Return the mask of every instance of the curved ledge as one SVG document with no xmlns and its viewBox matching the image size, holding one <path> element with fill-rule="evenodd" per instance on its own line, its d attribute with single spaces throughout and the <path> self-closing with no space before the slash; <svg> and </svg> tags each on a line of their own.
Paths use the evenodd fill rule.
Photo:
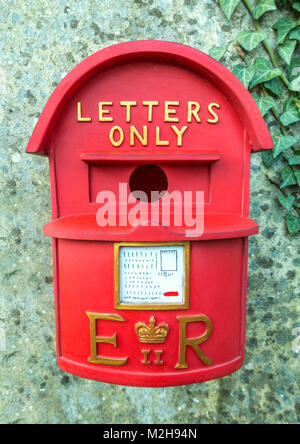
<svg viewBox="0 0 300 444">
<path fill-rule="evenodd" d="M 150 374 L 145 372 L 141 373 L 126 370 L 118 371 L 114 369 L 103 366 L 99 366 L 75 361 L 62 356 L 58 356 L 58 364 L 61 369 L 67 372 L 81 377 L 108 383 L 130 386 L 143 387 L 165 387 L 169 386 L 190 384 L 202 382 L 222 377 L 234 372 L 240 369 L 243 363 L 243 356 L 239 356 L 231 361 L 210 367 L 193 370 L 187 370 L 183 373 L 175 372 L 159 372 Z"/>
<path fill-rule="evenodd" d="M 43 232 L 48 236 L 61 239 L 100 241 L 150 241 L 158 241 L 195 240 L 209 240 L 245 237 L 258 233 L 259 229 L 258 225 L 251 219 L 243 216 L 231 214 L 205 214 L 204 221 L 204 230 L 203 234 L 189 234 L 189 227 L 146 226 L 133 227 L 129 226 L 123 227 L 101 227 L 96 223 L 96 214 L 85 214 L 81 215 L 73 215 L 60 218 L 44 225 Z"/>
</svg>

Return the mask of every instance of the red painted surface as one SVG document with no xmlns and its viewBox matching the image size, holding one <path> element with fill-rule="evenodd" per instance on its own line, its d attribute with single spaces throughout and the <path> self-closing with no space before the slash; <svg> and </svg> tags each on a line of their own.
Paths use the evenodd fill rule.
<svg viewBox="0 0 300 444">
<path fill-rule="evenodd" d="M 249 204 L 250 152 L 272 148 L 272 141 L 264 122 L 252 97 L 239 81 L 220 64 L 197 50 L 174 43 L 147 41 L 125 43 L 104 49 L 89 57 L 72 70 L 57 87 L 43 111 L 27 147 L 27 152 L 48 155 L 50 163 L 52 214 L 53 220 L 44 226 L 44 233 L 53 238 L 53 249 L 58 363 L 61 368 L 76 375 L 106 382 L 142 386 L 163 386 L 193 383 L 221 377 L 238 369 L 243 363 L 245 337 L 248 236 L 258 233 L 258 225 L 248 217 Z M 190 303 L 188 310 L 152 311 L 117 310 L 114 305 L 114 242 L 171 242 L 190 240 Z M 204 191 L 205 213 L 203 236 L 187 237 L 183 227 L 169 226 L 111 227 L 101 228 L 96 224 L 97 193 L 102 190 L 110 190 L 118 194 L 119 182 L 128 183 L 133 170 L 141 164 L 154 164 L 162 168 L 168 179 L 168 191 Z M 179 342 L 179 316 L 202 315 L 209 316 L 213 325 L 212 336 L 199 347 L 214 362 L 210 367 L 202 363 L 191 346 L 186 349 L 188 369 L 177 369 Z M 117 333 L 117 349 L 110 344 L 98 344 L 98 355 L 114 358 L 129 357 L 125 366 L 117 367 L 87 362 L 91 355 L 89 319 L 85 312 L 116 314 L 124 318 L 126 322 L 99 321 L 97 335 L 110 337 Z M 148 323 L 153 314 L 158 326 L 163 322 L 171 327 L 164 344 L 140 344 L 133 328 L 138 321 Z M 176 110 L 179 120 L 178 127 L 188 126 L 181 147 L 177 146 L 175 134 L 164 120 L 163 101 L 180 101 Z M 148 126 L 148 146 L 142 146 L 138 141 L 133 148 L 129 142 L 130 124 L 141 131 L 144 124 Z M 161 366 L 140 364 L 145 350 L 163 350 Z M 124 142 L 118 149 L 109 143 L 108 134 L 111 126 L 120 126 L 124 131 Z M 187 101 L 199 101 L 201 122 L 187 123 Z M 98 101 L 113 102 L 109 109 L 114 122 L 98 122 Z M 125 122 L 125 108 L 120 106 L 120 100 L 136 100 L 138 105 L 132 109 L 132 123 Z M 187 338 L 198 337 L 204 333 L 204 323 L 194 322 L 187 326 Z M 209 124 L 208 103 L 219 103 L 219 123 Z M 159 104 L 153 113 L 153 122 L 148 122 L 143 100 L 157 100 Z M 155 146 L 155 126 L 161 128 L 161 139 L 170 141 L 170 146 Z M 82 115 L 91 117 L 92 122 L 78 122 L 76 104 L 82 101 Z"/>
<path fill-rule="evenodd" d="M 95 214 L 83 214 L 79 215 L 65 216 L 57 219 L 45 225 L 43 230 L 45 234 L 56 238 L 84 240 L 98 240 L 106 241 L 110 240 L 119 241 L 157 241 L 161 242 L 176 241 L 194 240 L 194 237 L 187 236 L 184 230 L 187 227 L 165 226 L 133 227 L 129 226 L 123 227 L 99 227 L 96 222 Z M 204 232 L 200 240 L 224 239 L 249 236 L 258 233 L 258 226 L 254 221 L 247 217 L 234 214 L 212 214 L 206 213 L 204 216 Z"/>
</svg>

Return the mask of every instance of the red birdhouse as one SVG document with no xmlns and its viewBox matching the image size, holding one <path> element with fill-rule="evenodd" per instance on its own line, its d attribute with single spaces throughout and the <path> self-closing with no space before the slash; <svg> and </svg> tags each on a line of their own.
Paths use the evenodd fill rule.
<svg viewBox="0 0 300 444">
<path fill-rule="evenodd" d="M 195 49 L 178 44 L 158 41 L 137 41 L 116 45 L 99 51 L 76 66 L 62 81 L 55 90 L 42 113 L 27 147 L 27 153 L 48 155 L 50 164 L 52 221 L 45 225 L 43 233 L 52 237 L 56 318 L 57 356 L 59 368 L 79 376 L 116 384 L 159 387 L 193 383 L 221 377 L 239 369 L 243 363 L 245 340 L 248 237 L 258 232 L 258 225 L 248 217 L 249 203 L 250 153 L 274 147 L 271 138 L 254 100 L 237 78 L 219 63 Z M 201 225 L 195 226 L 197 206 L 193 198 L 197 191 L 201 199 Z"/>
</svg>

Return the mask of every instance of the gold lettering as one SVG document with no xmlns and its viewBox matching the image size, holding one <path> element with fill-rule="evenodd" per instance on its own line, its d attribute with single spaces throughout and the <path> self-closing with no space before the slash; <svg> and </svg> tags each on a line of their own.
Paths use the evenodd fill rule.
<svg viewBox="0 0 300 444">
<path fill-rule="evenodd" d="M 143 356 L 144 354 L 144 359 L 140 362 L 144 365 L 149 365 L 151 363 L 148 358 L 149 354 L 150 354 L 150 350 L 142 350 Z"/>
<path fill-rule="evenodd" d="M 137 138 L 143 146 L 147 146 L 148 140 L 148 130 L 147 126 L 143 126 L 143 136 L 141 136 L 141 135 L 134 126 L 131 126 L 130 129 L 130 144 L 131 146 L 135 146 L 135 135 Z"/>
<path fill-rule="evenodd" d="M 159 146 L 164 146 L 169 145 L 169 141 L 164 141 L 160 140 L 160 128 L 158 125 L 156 128 L 156 145 Z"/>
<path fill-rule="evenodd" d="M 219 118 L 218 116 L 213 109 L 215 107 L 219 109 L 220 109 L 220 105 L 216 103 L 210 103 L 208 106 L 208 110 L 210 113 L 214 118 L 215 119 L 208 119 L 207 122 L 212 124 L 216 124 L 219 120 Z"/>
<path fill-rule="evenodd" d="M 113 117 L 105 117 L 102 115 L 106 114 L 109 114 L 110 112 L 109 110 L 103 109 L 103 106 L 112 106 L 113 103 L 111 102 L 100 102 L 98 103 L 99 111 L 99 122 L 109 122 L 113 121 Z"/>
<path fill-rule="evenodd" d="M 103 343 L 112 344 L 116 349 L 117 345 L 117 338 L 115 333 L 112 337 L 102 337 L 97 336 L 96 331 L 97 320 L 116 321 L 121 322 L 125 322 L 125 319 L 120 316 L 116 314 L 101 314 L 86 312 L 86 313 L 90 320 L 90 329 L 91 351 L 91 356 L 88 360 L 88 362 L 107 365 L 116 366 L 120 366 L 125 365 L 128 359 L 127 357 L 125 358 L 114 359 L 97 355 L 97 343 Z"/>
<path fill-rule="evenodd" d="M 90 117 L 83 117 L 82 114 L 82 104 L 81 102 L 77 102 L 77 121 L 80 122 L 91 122 L 92 120 L 92 118 Z"/>
<path fill-rule="evenodd" d="M 162 365 L 165 363 L 163 362 L 165 361 L 161 360 L 161 356 L 163 352 L 163 350 L 155 350 L 154 352 L 157 358 L 157 359 L 154 364 L 157 365 Z"/>
<path fill-rule="evenodd" d="M 198 114 L 198 113 L 200 109 L 200 104 L 197 102 L 193 101 L 189 101 L 188 104 L 188 116 L 187 120 L 189 124 L 190 123 L 192 122 L 192 115 L 198 123 L 201 123 L 201 120 Z"/>
<path fill-rule="evenodd" d="M 175 125 L 171 125 L 172 130 L 174 131 L 177 136 L 177 146 L 182 146 L 182 137 L 186 130 L 187 130 L 188 126 L 183 126 L 181 130 L 178 129 Z"/>
<path fill-rule="evenodd" d="M 212 331 L 212 323 L 210 319 L 205 315 L 200 315 L 198 316 L 178 316 L 177 318 L 180 323 L 180 333 L 179 356 L 179 360 L 175 368 L 180 369 L 188 368 L 188 365 L 186 361 L 186 350 L 187 346 L 191 346 L 194 350 L 201 361 L 207 366 L 212 365 L 211 359 L 206 356 L 198 346 L 199 345 L 207 341 L 211 335 Z M 204 322 L 206 326 L 206 332 L 202 336 L 195 338 L 186 338 L 186 328 L 188 322 Z"/>
<path fill-rule="evenodd" d="M 135 101 L 121 101 L 120 104 L 121 106 L 125 106 L 126 108 L 126 121 L 128 124 L 131 120 L 131 107 L 137 105 L 137 102 Z"/>
<path fill-rule="evenodd" d="M 118 126 L 115 126 L 111 128 L 109 136 L 109 139 L 112 145 L 117 147 L 121 145 L 124 139 L 124 134 L 122 128 Z M 114 136 L 115 131 L 118 131 L 119 133 L 119 140 L 117 141 L 115 141 Z"/>
<path fill-rule="evenodd" d="M 158 101 L 143 101 L 143 106 L 148 106 L 148 122 L 152 122 L 153 116 L 153 106 L 158 106 Z"/>
<path fill-rule="evenodd" d="M 176 110 L 172 109 L 169 109 L 169 106 L 179 106 L 179 101 L 165 101 L 165 112 L 164 121 L 167 122 L 179 122 L 179 118 L 177 117 L 170 117 L 170 114 L 176 114 Z"/>
</svg>

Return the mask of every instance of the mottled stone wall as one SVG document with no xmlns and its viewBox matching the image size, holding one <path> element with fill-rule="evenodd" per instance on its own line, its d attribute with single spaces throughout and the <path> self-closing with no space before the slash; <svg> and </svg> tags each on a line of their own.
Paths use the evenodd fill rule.
<svg viewBox="0 0 300 444">
<path fill-rule="evenodd" d="M 174 388 L 146 389 L 115 386 L 85 380 L 62 373 L 56 365 L 51 240 L 42 234 L 42 225 L 51 219 L 48 162 L 46 158 L 24 155 L 25 148 L 39 115 L 52 91 L 68 71 L 84 58 L 102 48 L 118 42 L 141 39 L 158 39 L 180 42 L 207 52 L 212 45 L 231 44 L 223 63 L 230 69 L 239 60 L 232 44 L 240 30 L 252 28 L 244 8 L 239 6 L 231 27 L 214 0 L 81 0 L 76 2 L 63 0 L 0 0 L 0 212 L 0 249 L 1 263 L 0 294 L 0 423 L 23 423 L 262 423 L 299 423 L 300 407 L 299 382 L 300 370 L 295 328 L 300 326 L 299 287 L 300 249 L 299 240 L 287 237 L 281 210 L 276 201 L 276 191 L 266 178 L 260 154 L 252 156 L 251 191 L 251 215 L 261 226 L 261 234 L 250 239 L 247 341 L 245 367 L 237 373 L 217 381 Z M 270 21 L 277 17 L 271 12 Z"/>
</svg>

